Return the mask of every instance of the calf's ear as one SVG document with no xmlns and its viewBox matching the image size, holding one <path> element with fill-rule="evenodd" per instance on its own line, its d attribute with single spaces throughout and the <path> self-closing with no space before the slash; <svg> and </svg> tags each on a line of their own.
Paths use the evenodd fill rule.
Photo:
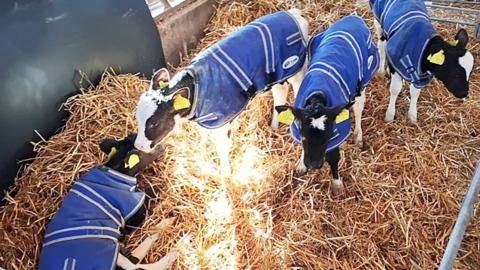
<svg viewBox="0 0 480 270">
<path fill-rule="evenodd" d="M 161 90 L 169 87 L 170 75 L 167 69 L 163 68 L 154 73 L 154 74 L 151 81 L 150 89 L 155 90 Z"/>
<path fill-rule="evenodd" d="M 121 140 L 110 139 L 106 139 L 100 142 L 99 145 L 101 151 L 108 155 L 109 160 L 110 159 L 119 153 L 123 156 L 129 151 L 133 149 L 134 147 L 134 142 L 137 134 L 136 133 L 132 133 L 125 138 Z"/>
<path fill-rule="evenodd" d="M 466 48 L 467 45 L 469 40 L 468 34 L 466 30 L 464 29 L 460 29 L 457 33 L 455 37 L 455 40 L 458 41 L 457 46 L 459 46 L 463 48 Z"/>
<path fill-rule="evenodd" d="M 300 117 L 300 111 L 297 109 L 293 107 L 286 105 L 282 105 L 278 106 L 275 106 L 275 110 L 279 113 L 277 117 L 279 122 L 287 125 L 291 125 L 295 119 L 295 118 L 299 119 Z"/>
</svg>

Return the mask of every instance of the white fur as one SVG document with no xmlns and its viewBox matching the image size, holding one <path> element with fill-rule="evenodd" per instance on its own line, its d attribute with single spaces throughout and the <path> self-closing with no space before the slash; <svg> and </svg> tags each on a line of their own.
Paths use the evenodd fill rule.
<svg viewBox="0 0 480 270">
<path fill-rule="evenodd" d="M 374 24 L 378 40 L 377 45 L 380 57 L 380 60 L 378 73 L 382 76 L 384 76 L 386 72 L 385 73 L 386 59 L 386 50 L 385 52 L 386 41 L 381 41 L 381 38 L 383 34 L 383 30 L 381 24 L 376 20 L 374 20 Z"/>
<path fill-rule="evenodd" d="M 304 151 L 302 148 L 302 151 L 300 159 L 297 164 L 296 171 L 296 173 L 302 175 L 306 173 L 307 172 L 307 168 L 304 162 Z"/>
<path fill-rule="evenodd" d="M 396 111 L 396 101 L 400 92 L 401 92 L 403 84 L 403 80 L 398 72 L 394 72 L 392 76 L 390 84 L 390 99 L 387 111 L 386 110 L 385 120 L 386 122 L 390 122 L 394 120 L 395 115 Z"/>
<path fill-rule="evenodd" d="M 325 129 L 325 123 L 327 119 L 327 116 L 325 115 L 320 116 L 322 117 L 316 118 L 311 118 L 311 126 L 319 130 L 324 131 Z"/>
<path fill-rule="evenodd" d="M 306 60 L 302 68 L 293 76 L 289 79 L 288 78 L 288 82 L 292 85 L 294 96 L 295 99 L 297 95 L 301 84 L 305 76 L 307 70 L 308 64 L 308 60 Z"/>
<path fill-rule="evenodd" d="M 472 68 L 473 70 L 474 58 L 473 56 L 468 50 L 464 56 L 459 58 L 459 64 L 465 69 L 467 81 L 469 80 L 471 74 Z"/>
<path fill-rule="evenodd" d="M 410 104 L 408 112 L 408 117 L 410 121 L 410 122 L 415 123 L 417 122 L 417 103 L 421 90 L 421 89 L 416 88 L 411 82 L 410 85 Z"/>
<path fill-rule="evenodd" d="M 153 95 L 152 91 L 148 91 L 142 94 L 137 105 L 136 117 L 138 125 L 138 133 L 135 142 L 134 146 L 138 149 L 144 152 L 150 152 L 154 149 L 151 147 L 152 141 L 147 138 L 145 134 L 146 126 L 146 122 L 155 112 L 157 108 L 157 104 L 156 100 Z"/>
<path fill-rule="evenodd" d="M 362 114 L 364 107 L 366 98 L 365 93 L 365 91 L 363 91 L 360 96 L 356 97 L 355 104 L 354 102 L 353 109 L 355 117 L 355 131 L 354 129 L 355 142 L 358 146 L 362 146 L 363 144 L 363 133 L 361 125 L 362 115 Z"/>
</svg>

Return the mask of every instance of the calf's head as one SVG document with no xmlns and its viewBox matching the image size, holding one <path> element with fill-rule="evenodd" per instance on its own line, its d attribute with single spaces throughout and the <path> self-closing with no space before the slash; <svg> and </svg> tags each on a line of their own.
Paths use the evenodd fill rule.
<svg viewBox="0 0 480 270">
<path fill-rule="evenodd" d="M 456 35 L 455 40 L 451 42 L 447 42 L 438 36 L 433 38 L 427 48 L 424 56 L 422 62 L 425 67 L 435 75 L 456 98 L 467 98 L 469 91 L 469 80 L 474 64 L 474 57 L 466 48 L 469 38 L 467 33 L 464 29 L 460 29 Z"/>
<path fill-rule="evenodd" d="M 304 156 L 303 158 L 305 166 L 309 169 L 320 169 L 323 165 L 328 144 L 334 133 L 334 125 L 336 117 L 345 109 L 349 108 L 350 104 L 333 107 L 329 108 L 319 101 L 324 99 L 315 95 L 307 100 L 307 104 L 304 109 L 295 108 L 287 105 L 277 106 L 275 108 L 281 118 L 285 114 L 293 114 L 294 119 L 299 129 Z"/>
<path fill-rule="evenodd" d="M 122 140 L 106 139 L 99 144 L 101 150 L 108 155 L 108 160 L 104 165 L 116 171 L 130 176 L 134 176 L 146 168 L 151 163 L 158 159 L 164 153 L 163 148 L 161 145 L 156 146 L 149 154 L 135 149 L 134 142 L 137 134 L 132 134 Z"/>
<path fill-rule="evenodd" d="M 190 102 L 188 98 L 189 93 L 189 89 L 186 87 L 179 89 L 172 90 L 169 86 L 170 77 L 167 69 L 161 69 L 153 75 L 149 89 L 141 95 L 137 105 L 136 114 L 136 118 L 138 126 L 138 134 L 135 141 L 135 147 L 144 152 L 151 152 L 174 128 L 176 123 L 180 117 L 188 112 L 190 108 Z"/>
</svg>

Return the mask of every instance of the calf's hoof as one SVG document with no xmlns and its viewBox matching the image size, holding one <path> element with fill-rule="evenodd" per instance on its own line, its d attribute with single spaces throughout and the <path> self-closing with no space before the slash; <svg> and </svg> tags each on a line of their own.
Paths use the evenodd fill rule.
<svg viewBox="0 0 480 270">
<path fill-rule="evenodd" d="M 381 78 L 385 78 L 386 76 L 386 70 L 384 69 L 379 69 L 377 73 L 377 75 Z"/>
<path fill-rule="evenodd" d="M 271 128 L 275 130 L 276 128 L 277 130 L 279 126 L 279 122 L 277 121 L 272 121 L 270 127 L 271 125 Z"/>
<path fill-rule="evenodd" d="M 387 122 L 388 123 L 393 122 L 395 114 L 394 114 L 387 112 L 384 119 L 386 123 Z"/>
<path fill-rule="evenodd" d="M 299 162 L 295 170 L 296 175 L 298 176 L 302 176 L 306 174 L 308 170 L 307 167 L 302 163 L 304 162 Z"/>
<path fill-rule="evenodd" d="M 363 136 L 359 135 L 358 133 L 354 133 L 354 137 L 355 137 L 354 141 L 355 145 L 361 149 L 363 148 Z"/>
<path fill-rule="evenodd" d="M 408 118 L 410 123 L 415 124 L 417 124 L 417 116 L 413 114 L 409 113 L 408 114 Z"/>
<path fill-rule="evenodd" d="M 332 192 L 334 196 L 338 196 L 343 194 L 344 190 L 344 188 L 343 181 L 340 179 L 332 179 L 331 184 Z"/>
</svg>

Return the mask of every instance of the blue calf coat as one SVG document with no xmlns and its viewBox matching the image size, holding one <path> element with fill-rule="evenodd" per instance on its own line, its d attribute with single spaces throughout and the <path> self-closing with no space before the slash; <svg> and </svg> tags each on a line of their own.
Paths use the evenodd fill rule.
<svg viewBox="0 0 480 270">
<path fill-rule="evenodd" d="M 387 39 L 386 54 L 390 63 L 399 74 L 406 80 L 412 83 L 417 88 L 421 89 L 428 85 L 433 77 L 432 73 L 421 71 L 421 59 L 427 45 L 431 39 L 437 35 L 437 34 L 431 23 L 423 0 L 411 0 L 407 1 L 401 0 L 370 0 L 370 5 L 374 15 L 377 20 L 381 24 Z"/>
<path fill-rule="evenodd" d="M 45 237 L 40 259 L 40 270 L 65 269 L 76 269 L 87 270 L 100 269 L 104 270 L 115 269 L 119 245 L 120 229 L 124 227 L 125 221 L 138 211 L 145 199 L 145 194 L 136 190 L 136 179 L 109 169 L 105 167 L 98 167 L 92 169 L 82 176 L 73 186 L 65 198 L 60 208 L 49 223 Z"/>
<path fill-rule="evenodd" d="M 233 120 L 246 106 L 250 98 L 248 93 L 260 93 L 269 89 L 272 85 L 283 82 L 298 72 L 303 65 L 306 57 L 306 37 L 303 37 L 297 21 L 287 11 L 279 11 L 259 18 L 205 50 L 193 59 L 187 70 L 193 73 L 196 79 L 195 94 L 195 99 L 192 106 L 190 117 L 204 127 L 209 128 L 217 128 Z"/>
<path fill-rule="evenodd" d="M 301 85 L 293 107 L 304 109 L 309 97 L 321 91 L 327 98 L 327 107 L 333 107 L 348 103 L 356 97 L 358 89 L 366 86 L 378 69 L 379 61 L 378 50 L 372 41 L 372 37 L 369 28 L 361 17 L 353 15 L 342 18 L 326 30 L 313 36 L 310 42 L 308 50 L 310 61 L 308 71 Z M 327 152 L 336 148 L 345 141 L 350 132 L 351 126 L 351 117 L 334 125 L 334 134 L 327 145 Z M 296 142 L 301 143 L 300 134 L 298 123 L 294 122 L 291 127 L 291 133 Z"/>
</svg>

